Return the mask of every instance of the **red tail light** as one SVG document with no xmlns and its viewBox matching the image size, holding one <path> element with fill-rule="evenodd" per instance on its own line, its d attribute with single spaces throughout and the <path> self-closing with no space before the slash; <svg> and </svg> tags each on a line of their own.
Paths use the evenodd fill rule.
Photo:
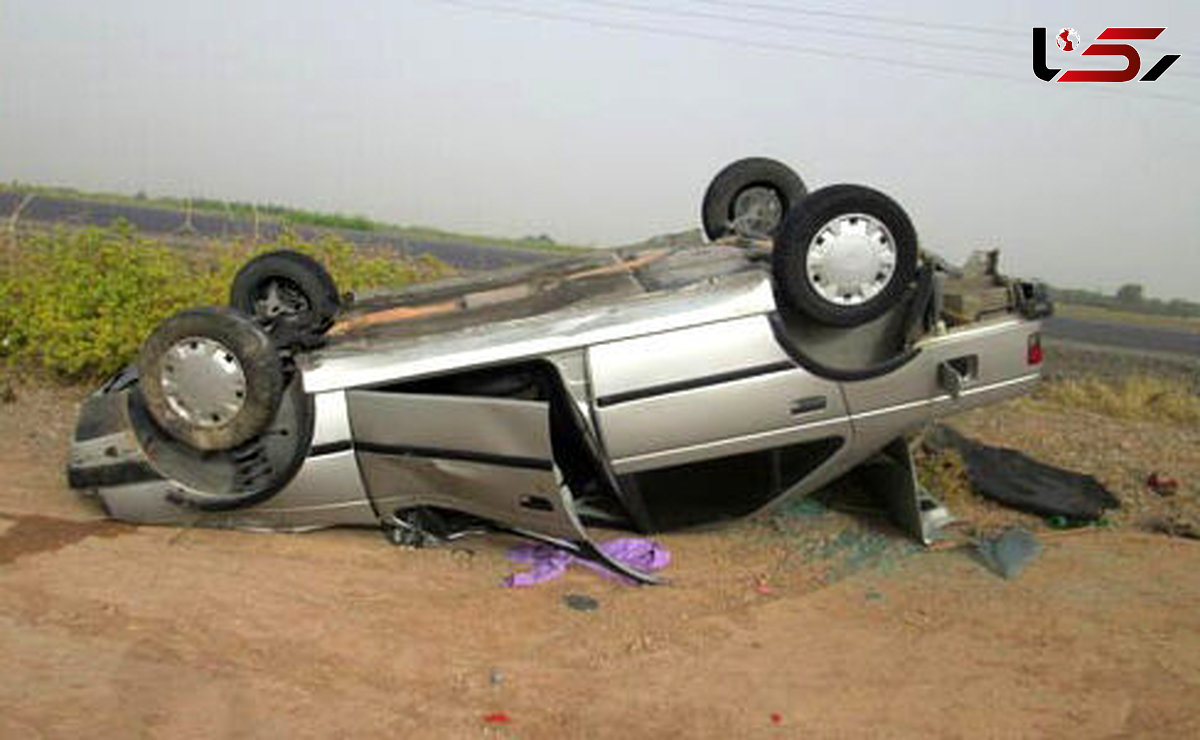
<svg viewBox="0 0 1200 740">
<path fill-rule="evenodd" d="M 1040 365 L 1043 361 L 1043 351 L 1039 332 L 1029 335 L 1027 347 L 1027 363 L 1030 365 Z"/>
</svg>

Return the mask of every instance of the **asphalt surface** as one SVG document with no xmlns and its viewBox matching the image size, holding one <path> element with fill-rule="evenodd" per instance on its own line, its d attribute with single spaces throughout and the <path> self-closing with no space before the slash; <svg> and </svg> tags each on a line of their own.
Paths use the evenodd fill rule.
<svg viewBox="0 0 1200 740">
<path fill-rule="evenodd" d="M 167 208 L 37 195 L 22 212 L 20 218 L 28 221 L 85 226 L 108 226 L 120 220 L 126 221 L 143 233 L 168 235 L 172 234 L 222 238 L 251 237 L 255 231 L 252 219 L 204 211 L 193 211 L 190 230 L 185 229 L 185 213 Z M 290 229 L 307 239 L 331 233 L 358 245 L 397 249 L 410 256 L 432 255 L 457 268 L 470 271 L 495 269 L 533 263 L 557 256 L 553 252 L 457 241 L 440 241 L 412 239 L 402 234 L 386 231 L 364 231 L 291 225 Z M 0 192 L 0 218 L 8 218 L 21 202 L 21 192 Z M 263 219 L 259 224 L 259 238 L 269 241 L 275 239 L 284 226 L 280 221 Z"/>
<path fill-rule="evenodd" d="M 1200 357 L 1200 333 L 1179 330 L 1060 317 L 1052 317 L 1044 323 L 1044 334 L 1050 338 L 1081 343 L 1141 351 Z"/>
</svg>

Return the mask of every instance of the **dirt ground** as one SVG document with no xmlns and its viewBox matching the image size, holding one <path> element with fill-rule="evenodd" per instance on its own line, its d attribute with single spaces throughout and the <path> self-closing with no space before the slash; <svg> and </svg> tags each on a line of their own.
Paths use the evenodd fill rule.
<svg viewBox="0 0 1200 740">
<path fill-rule="evenodd" d="M 959 419 L 960 430 L 1095 474 L 1129 504 L 1110 528 L 1056 533 L 1040 530 L 1045 552 L 1016 580 L 1005 581 L 982 566 L 967 548 L 924 553 L 877 521 L 814 509 L 660 538 L 672 551 L 668 587 L 632 588 L 577 569 L 559 581 L 524 590 L 502 588 L 509 539 L 488 536 L 444 550 L 393 549 L 376 532 L 347 530 L 284 536 L 133 526 L 104 521 L 100 511 L 65 488 L 61 474 L 77 391 L 20 387 L 15 400 L 0 407 L 0 737 L 415 737 L 853 737 L 926 735 L 936 737 L 1180 737 L 1200 735 L 1200 542 L 1138 532 L 1139 521 L 1167 506 L 1187 508 L 1200 499 L 1200 430 L 1146 426 L 1128 433 L 1128 422 L 1001 406 Z M 1160 502 L 1140 485 L 1147 467 L 1167 467 L 1185 484 L 1172 503 Z M 573 611 L 563 604 L 567 594 L 587 594 L 600 603 L 594 612 Z M 978 503 L 967 516 L 1006 516 Z"/>
</svg>

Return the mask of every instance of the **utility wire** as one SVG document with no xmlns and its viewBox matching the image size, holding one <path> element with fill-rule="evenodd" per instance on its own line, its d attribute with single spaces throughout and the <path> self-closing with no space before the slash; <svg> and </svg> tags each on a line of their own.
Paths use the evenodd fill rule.
<svg viewBox="0 0 1200 740">
<path fill-rule="evenodd" d="M 760 40 L 754 40 L 695 31 L 636 23 L 607 20 L 558 12 L 458 0 L 430 0 L 439 4 L 480 12 L 561 22 L 620 31 L 630 31 L 661 36 L 713 42 L 754 49 L 804 54 L 844 60 L 849 59 L 927 72 L 972 77 L 983 77 L 1021 83 L 1028 82 L 1023 77 L 981 70 L 874 55 L 851 51 L 837 50 Z M 1200 106 L 1200 99 L 1161 93 L 1144 93 L 1104 87 L 1090 86 L 1087 91 L 1123 95 L 1128 97 L 1149 98 Z"/>
<path fill-rule="evenodd" d="M 614 30 L 640 32 L 664 36 L 722 43 L 750 48 L 792 52 L 841 59 L 853 59 L 909 68 L 970 76 L 975 75 L 1014 80 L 1022 79 L 1014 76 L 946 65 L 879 56 L 852 51 L 833 50 L 758 39 L 754 40 L 683 29 L 588 17 L 559 12 L 505 5 L 498 5 L 470 0 L 432 0 L 437 3 L 483 12 L 571 23 Z"/>
<path fill-rule="evenodd" d="M 992 35 L 1010 37 L 1015 35 L 1010 31 L 977 24 L 961 24 L 900 18 L 892 16 L 877 16 L 872 14 L 820 9 L 814 9 L 762 2 L 745 2 L 741 0 L 689 0 L 693 3 L 739 10 L 752 10 L 781 14 L 823 17 L 934 30 Z M 1200 56 L 1200 49 L 1185 49 L 1177 51 L 1193 56 Z M 1186 76 L 1196 76 L 1192 72 Z"/>
<path fill-rule="evenodd" d="M 689 0 L 697 4 L 740 10 L 752 10 L 782 14 L 832 18 L 922 29 L 1012 37 L 1014 33 L 1010 31 L 977 24 L 961 24 L 899 18 L 892 16 L 879 16 L 871 14 L 821 9 L 812 9 L 774 3 L 733 1 L 729 0 Z M 1177 51 L 1192 56 L 1200 56 L 1200 50 L 1184 48 Z M 1197 77 L 1198 73 L 1181 71 L 1172 71 L 1175 76 Z"/>
<path fill-rule="evenodd" d="M 726 0 L 691 0 L 695 3 L 743 10 L 747 9 L 786 14 L 834 18 L 839 19 L 935 30 L 1003 36 L 1013 36 L 1012 32 L 983 25 L 949 23 L 909 19 L 852 12 L 804 8 L 773 3 L 732 1 Z"/>
<path fill-rule="evenodd" d="M 969 53 L 975 56 L 984 55 L 1013 59 L 1012 51 L 985 46 L 982 42 L 974 44 L 949 42 L 856 29 L 803 25 L 767 19 L 681 8 L 656 7 L 614 0 L 567 0 L 580 4 L 659 15 L 709 20 L 748 26 L 843 37 L 859 40 L 871 40 L 918 46 L 934 49 Z M 987 28 L 897 19 L 876 19 L 875 22 L 886 22 L 960 32 L 994 33 L 1015 41 L 1016 35 L 1010 32 Z M 714 0 L 690 0 L 694 2 L 721 7 L 743 8 L 740 4 Z M 1183 70 L 1172 70 L 1172 76 L 1200 77 L 1200 73 Z M 830 11 L 811 11 L 811 15 L 845 15 Z M 780 5 L 781 10 L 807 13 L 803 9 Z M 1022 47 L 1023 53 L 1028 54 L 1028 45 Z"/>
<path fill-rule="evenodd" d="M 974 54 L 997 55 L 1012 58 L 1011 52 L 977 44 L 944 42 L 864 30 L 805 25 L 698 10 L 656 7 L 613 0 L 572 0 L 579 3 L 593 6 L 661 15 L 710 20 L 755 27 L 838 36 L 859 40 L 872 40 L 921 46 L 929 48 Z"/>
</svg>

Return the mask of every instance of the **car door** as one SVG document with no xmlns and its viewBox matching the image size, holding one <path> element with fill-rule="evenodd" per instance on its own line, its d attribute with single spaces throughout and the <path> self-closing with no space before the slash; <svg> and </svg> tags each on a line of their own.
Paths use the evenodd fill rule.
<svg viewBox="0 0 1200 740">
<path fill-rule="evenodd" d="M 756 315 L 596 345 L 589 349 L 588 358 L 596 420 L 606 449 L 618 474 L 764 448 L 816 437 L 849 434 L 849 424 L 840 384 L 816 376 L 793 363 L 776 341 L 764 316 Z"/>
<path fill-rule="evenodd" d="M 346 393 L 356 454 L 367 491 L 380 515 L 417 507 L 439 507 L 469 513 L 497 522 L 554 537 L 578 539 L 580 533 L 552 456 L 548 402 L 486 397 L 392 392 L 384 390 L 353 390 Z"/>
</svg>

